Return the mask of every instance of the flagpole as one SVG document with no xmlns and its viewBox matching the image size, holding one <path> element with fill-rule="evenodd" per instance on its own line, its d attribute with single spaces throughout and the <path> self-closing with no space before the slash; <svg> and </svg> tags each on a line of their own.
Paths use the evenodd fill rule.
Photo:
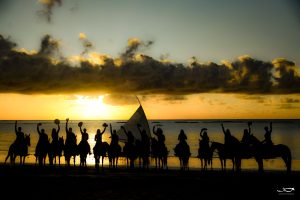
<svg viewBox="0 0 300 200">
<path fill-rule="evenodd" d="M 137 95 L 136 96 L 136 97 L 140 106 L 142 106 L 140 101 Z"/>
<path fill-rule="evenodd" d="M 137 95 L 136 96 L 136 97 L 139 103 L 140 107 L 142 107 L 142 109 L 144 113 L 145 117 L 146 115 L 144 111 L 140 101 Z M 147 117 L 146 120 L 147 118 L 147 123 L 150 135 L 150 139 L 151 137 L 151 131 L 149 123 Z"/>
</svg>

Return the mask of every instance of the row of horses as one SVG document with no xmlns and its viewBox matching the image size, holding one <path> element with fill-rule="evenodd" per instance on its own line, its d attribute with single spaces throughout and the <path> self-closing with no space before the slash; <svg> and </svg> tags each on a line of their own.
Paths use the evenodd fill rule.
<svg viewBox="0 0 300 200">
<path fill-rule="evenodd" d="M 202 169 L 206 170 L 210 164 L 211 169 L 213 165 L 212 160 L 213 162 L 214 152 L 218 153 L 217 154 L 218 159 L 219 158 L 222 170 L 226 170 L 226 161 L 227 159 L 231 160 L 232 164 L 232 170 L 240 171 L 243 158 L 244 159 L 255 159 L 258 165 L 258 171 L 261 172 L 264 170 L 263 164 L 263 160 L 266 159 L 282 158 L 285 164 L 287 172 L 290 173 L 291 169 L 292 159 L 291 152 L 288 146 L 281 144 L 269 146 L 263 145 L 255 136 L 251 135 L 251 140 L 250 144 L 246 145 L 240 143 L 236 145 L 231 146 L 217 142 L 211 142 L 209 149 L 204 152 L 200 153 L 200 147 L 198 152 L 198 158 L 201 159 L 201 165 Z"/>
<path fill-rule="evenodd" d="M 200 152 L 201 146 L 198 151 L 198 157 L 201 161 L 201 168 L 206 170 L 210 164 L 211 168 L 212 168 L 213 155 L 215 151 L 220 159 L 222 171 L 226 169 L 226 160 L 228 159 L 232 161 L 233 170 L 240 171 L 242 159 L 248 159 L 253 158 L 257 161 L 259 171 L 263 171 L 263 159 L 269 159 L 281 157 L 285 163 L 287 172 L 291 172 L 291 151 L 287 146 L 282 144 L 265 147 L 255 136 L 251 135 L 250 144 L 247 146 L 240 144 L 232 146 L 212 141 L 210 147 L 203 152 Z M 70 165 L 70 160 L 73 156 L 75 167 L 75 159 L 78 154 L 82 160 L 86 159 L 87 153 L 81 153 L 82 151 L 78 146 L 72 153 L 65 145 L 63 137 L 60 137 L 57 143 L 50 142 L 46 152 L 42 155 L 42 165 L 44 165 L 46 161 L 46 156 L 48 155 L 50 165 L 56 164 L 57 159 L 60 166 L 60 158 L 64 155 L 67 165 Z M 119 157 L 126 157 L 128 162 L 128 157 L 119 144 L 108 144 L 107 142 L 97 141 L 93 149 L 93 153 L 95 158 L 95 165 L 98 169 L 101 161 L 103 169 L 103 162 L 105 157 L 108 157 L 109 161 L 109 166 L 117 169 Z M 143 161 L 143 166 L 147 168 L 149 167 L 149 156 L 155 159 L 155 164 L 156 168 L 167 168 L 167 160 L 169 151 L 166 148 L 162 149 L 155 138 L 151 138 L 151 150 L 150 155 L 139 154 L 139 150 L 137 148 L 135 151 L 134 159 L 139 159 L 139 165 L 141 165 L 141 161 Z M 10 147 L 5 162 L 10 158 L 11 163 L 15 163 L 16 156 L 19 156 L 21 165 L 25 163 L 25 159 L 28 155 L 28 146 L 30 146 L 30 134 L 25 136 L 24 142 L 20 144 L 13 143 Z M 180 143 L 174 148 L 175 154 L 180 160 L 180 166 L 182 170 L 188 170 L 189 168 L 188 164 L 191 153 L 188 145 Z M 81 166 L 86 165 L 86 160 L 85 163 L 81 163 Z M 37 154 L 36 156 L 37 160 L 39 158 Z"/>
<path fill-rule="evenodd" d="M 64 141 L 64 137 L 59 137 L 58 142 L 49 142 L 48 145 L 44 145 L 42 152 L 36 148 L 35 154 L 36 162 L 41 165 L 45 165 L 47 156 L 48 156 L 49 164 L 52 165 L 61 164 L 61 157 L 64 156 L 67 165 L 70 166 L 71 160 L 73 157 L 73 163 L 75 167 L 76 156 L 80 155 L 80 166 L 86 166 L 86 160 L 88 152 L 84 150 L 78 145 L 74 148 L 69 146 Z M 95 160 L 95 165 L 97 169 L 101 163 L 103 169 L 104 157 L 108 157 L 109 161 L 109 167 L 114 168 L 118 168 L 118 161 L 120 157 L 125 157 L 128 165 L 129 153 L 123 148 L 118 144 L 108 144 L 107 142 L 97 141 L 93 148 L 93 152 Z M 138 159 L 139 166 L 143 165 L 143 167 L 149 168 L 150 163 L 149 160 L 149 156 L 155 160 L 155 164 L 156 168 L 167 169 L 167 162 L 168 152 L 166 148 L 162 149 L 155 138 L 151 138 L 151 150 L 150 155 L 146 156 L 140 151 L 138 145 L 131 151 L 136 152 L 134 156 L 133 154 L 134 160 Z M 28 151 L 29 146 L 31 146 L 30 138 L 30 134 L 25 134 L 25 138 L 22 143 L 18 144 L 15 142 L 12 143 L 9 148 L 8 153 L 5 159 L 5 164 L 9 158 L 11 164 L 15 164 L 16 159 L 19 155 L 20 160 L 20 164 L 25 164 L 26 157 L 30 155 Z"/>
</svg>

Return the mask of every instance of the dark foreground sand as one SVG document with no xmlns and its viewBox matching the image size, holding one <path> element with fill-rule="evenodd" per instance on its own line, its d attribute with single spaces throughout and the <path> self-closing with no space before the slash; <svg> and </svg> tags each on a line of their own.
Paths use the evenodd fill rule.
<svg viewBox="0 0 300 200">
<path fill-rule="evenodd" d="M 217 199 L 253 199 L 257 200 L 262 199 L 295 199 L 299 198 L 300 184 L 300 172 L 293 172 L 289 175 L 282 171 L 270 171 L 260 174 L 255 171 L 245 171 L 238 173 L 215 171 L 194 171 L 182 172 L 177 170 L 159 171 L 152 169 L 148 171 L 138 170 L 121 169 L 113 170 L 105 168 L 104 170 L 97 171 L 92 167 L 84 169 L 77 167 L 65 168 L 67 167 L 48 167 L 40 168 L 34 165 L 18 166 L 0 165 L 1 194 L 0 199 L 24 199 L 28 200 L 35 199 L 104 199 Z M 295 194 L 279 194 L 276 189 L 282 189 L 282 187 L 295 187 Z"/>
</svg>

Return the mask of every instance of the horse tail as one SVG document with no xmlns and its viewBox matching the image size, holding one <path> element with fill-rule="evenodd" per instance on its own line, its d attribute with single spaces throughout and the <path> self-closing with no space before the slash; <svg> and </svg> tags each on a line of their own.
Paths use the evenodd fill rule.
<svg viewBox="0 0 300 200">
<path fill-rule="evenodd" d="M 291 171 L 291 167 L 292 157 L 291 152 L 288 146 L 281 144 L 277 145 L 276 145 L 278 149 L 277 149 L 280 153 L 282 155 L 280 155 L 284 161 L 286 165 L 287 169 L 287 173 L 290 173 Z"/>
<path fill-rule="evenodd" d="M 290 173 L 291 171 L 291 167 L 292 157 L 290 149 L 286 146 L 285 145 L 286 149 L 286 160 L 285 161 L 287 169 L 287 173 Z"/>
<path fill-rule="evenodd" d="M 12 144 L 9 148 L 7 156 L 5 159 L 5 164 L 10 156 L 11 160 L 13 157 L 13 146 Z"/>
</svg>

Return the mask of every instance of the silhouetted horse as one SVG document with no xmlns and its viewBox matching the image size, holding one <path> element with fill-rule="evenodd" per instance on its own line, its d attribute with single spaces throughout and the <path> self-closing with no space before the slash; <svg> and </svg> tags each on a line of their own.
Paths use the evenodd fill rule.
<svg viewBox="0 0 300 200">
<path fill-rule="evenodd" d="M 291 152 L 288 146 L 281 144 L 269 146 L 263 145 L 255 136 L 251 135 L 249 140 L 250 142 L 250 147 L 248 148 L 241 148 L 239 155 L 239 159 L 248 159 L 254 157 L 258 164 L 258 169 L 260 173 L 264 170 L 263 167 L 263 159 L 270 159 L 274 158 L 281 157 L 285 163 L 287 170 L 288 173 L 292 172 L 291 171 L 291 160 L 292 162 Z"/>
<path fill-rule="evenodd" d="M 186 142 L 187 141 L 180 141 L 176 146 L 174 149 L 175 155 L 175 156 L 179 157 L 180 162 L 180 166 L 181 170 L 189 170 L 189 166 L 188 164 L 190 155 L 191 155 L 190 151 L 190 147 L 189 146 Z"/>
<path fill-rule="evenodd" d="M 77 145 L 78 150 L 77 148 L 80 158 L 80 166 L 85 167 L 86 165 L 87 154 L 88 154 L 92 153 L 90 151 L 90 146 L 86 143 L 88 142 L 81 142 L 83 143 L 79 143 L 78 147 Z"/>
<path fill-rule="evenodd" d="M 75 133 L 72 132 L 72 128 L 68 128 L 69 117 L 68 119 L 67 117 L 66 121 L 66 125 L 65 129 L 66 133 L 66 139 L 64 149 L 64 154 L 67 166 L 70 166 L 70 162 L 72 155 L 74 159 L 74 165 L 75 167 L 75 163 L 77 154 L 77 138 L 75 134 Z"/>
<path fill-rule="evenodd" d="M 60 166 L 60 159 L 62 156 L 64 148 L 64 139 L 63 137 L 59 137 L 58 141 L 53 141 L 50 143 L 49 154 L 49 158 L 50 164 L 52 163 L 53 165 L 53 161 L 54 159 L 54 164 L 56 164 L 56 159 L 58 156 L 58 162 Z"/>
<path fill-rule="evenodd" d="M 231 170 L 237 169 L 235 170 L 240 171 L 240 156 L 241 144 L 239 140 L 231 134 L 230 130 L 228 129 L 225 130 L 224 126 L 225 125 L 221 124 L 222 130 L 224 134 L 225 137 L 224 138 L 225 143 L 224 144 L 224 151 L 226 160 L 228 158 L 232 160 L 233 169 Z M 225 163 L 226 165 L 226 161 L 225 159 Z"/>
<path fill-rule="evenodd" d="M 15 160 L 17 156 L 20 156 L 20 164 L 25 164 L 25 160 L 28 155 L 28 146 L 30 146 L 30 134 L 28 135 L 25 134 L 25 136 L 24 140 L 20 143 L 16 143 L 15 141 L 11 144 L 9 148 L 7 157 L 5 159 L 5 164 L 8 158 L 10 158 L 10 162 L 11 164 L 15 164 Z"/>
<path fill-rule="evenodd" d="M 109 167 L 113 168 L 117 168 L 118 166 L 118 160 L 121 155 L 121 150 L 122 150 L 120 145 L 118 144 L 112 144 L 112 142 L 109 146 L 108 151 L 109 163 Z"/>
<path fill-rule="evenodd" d="M 209 146 L 205 148 L 201 143 L 202 143 L 200 140 L 199 145 L 198 152 L 198 156 L 196 156 L 200 159 L 201 163 L 201 169 L 205 170 L 207 169 L 207 165 L 211 165 L 211 170 L 212 168 L 212 158 L 213 152 L 211 148 Z"/>
<path fill-rule="evenodd" d="M 109 144 L 107 142 L 97 141 L 96 142 L 96 143 L 93 149 L 94 156 L 95 160 L 95 164 L 96 168 L 98 168 L 100 163 L 100 158 L 101 156 L 102 169 L 103 167 L 103 162 L 105 157 L 106 157 L 109 150 Z"/>
<path fill-rule="evenodd" d="M 142 140 L 136 140 L 135 145 L 136 153 L 136 157 L 138 158 L 138 162 L 140 169 L 142 165 L 143 153 L 143 145 L 141 141 Z"/>
<path fill-rule="evenodd" d="M 122 130 L 123 130 L 127 137 L 127 141 L 126 141 L 123 149 L 123 153 L 126 158 L 127 163 L 127 167 L 134 168 L 134 162 L 135 160 L 138 156 L 137 148 L 134 142 L 135 139 L 131 131 L 129 130 L 128 132 L 124 126 L 121 126 Z"/>
<path fill-rule="evenodd" d="M 222 170 L 226 170 L 226 159 L 231 159 L 232 161 L 233 169 L 234 171 L 234 157 L 230 155 L 226 154 L 225 147 L 225 145 L 221 143 L 217 142 L 212 142 L 210 149 L 211 147 L 211 152 L 213 155 L 213 152 L 217 151 L 219 159 L 220 159 L 221 167 Z M 212 162 L 211 165 L 212 167 Z"/>
<path fill-rule="evenodd" d="M 59 166 L 60 164 L 60 157 L 62 156 L 62 152 L 64 147 L 64 140 L 63 138 L 59 138 L 60 126 L 60 121 L 59 119 L 55 119 L 54 122 L 57 126 L 57 129 L 53 128 L 52 131 L 51 135 L 52 139 L 51 143 L 50 143 L 48 155 L 49 159 L 49 164 L 52 165 L 53 165 L 53 161 L 54 161 L 56 165 L 56 158 L 58 155 L 59 159 Z"/>
<path fill-rule="evenodd" d="M 151 138 L 151 157 L 155 159 L 155 160 L 156 169 L 164 169 L 164 168 L 168 169 L 167 163 L 168 153 L 169 153 L 166 147 L 159 144 L 156 138 Z"/>
<path fill-rule="evenodd" d="M 37 125 L 37 131 L 39 135 L 39 139 L 37 144 L 36 147 L 35 151 L 36 161 L 38 161 L 38 164 L 41 166 L 45 165 L 46 161 L 46 158 L 49 151 L 50 143 L 48 139 L 48 135 L 46 134 L 44 129 L 40 129 L 42 130 L 40 131 L 39 127 L 43 124 L 39 123 Z"/>
<path fill-rule="evenodd" d="M 142 129 L 142 125 L 141 124 L 137 124 L 137 127 L 139 131 L 141 138 L 141 140 L 136 140 L 136 144 L 139 160 L 139 166 L 141 166 L 141 161 L 142 159 L 143 167 L 144 169 L 148 169 L 150 164 L 149 158 L 150 154 L 150 138 L 147 134 L 145 129 Z"/>
<path fill-rule="evenodd" d="M 80 126 L 81 137 L 82 135 L 81 140 L 77 148 L 78 152 L 80 156 L 80 166 L 85 167 L 86 167 L 86 164 L 87 154 L 91 154 L 91 150 L 90 146 L 88 142 L 89 136 L 85 127 L 82 132 L 82 127 L 83 123 L 81 122 L 79 122 L 78 125 L 79 128 Z"/>
</svg>

